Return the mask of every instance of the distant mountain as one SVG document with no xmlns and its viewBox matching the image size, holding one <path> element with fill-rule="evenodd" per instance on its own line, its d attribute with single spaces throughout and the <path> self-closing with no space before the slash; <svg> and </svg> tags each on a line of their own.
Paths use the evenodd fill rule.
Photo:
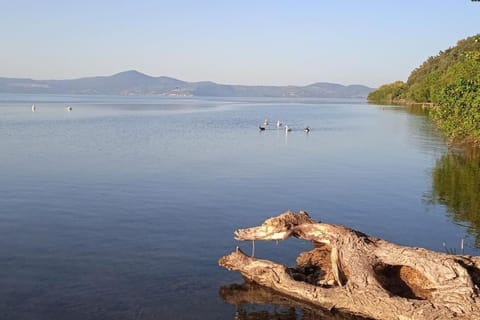
<svg viewBox="0 0 480 320">
<path fill-rule="evenodd" d="M 225 85 L 207 81 L 195 82 L 187 82 L 167 77 L 152 77 L 134 70 L 130 70 L 109 76 L 90 77 L 68 80 L 38 80 L 18 78 L 0 78 L 0 92 L 7 93 L 41 93 L 64 94 L 91 94 L 114 95 L 151 95 L 174 96 L 204 96 L 227 97 L 301 97 L 324 98 L 364 98 L 375 89 L 361 85 L 351 85 L 347 86 L 330 83 L 316 83 L 305 86 L 265 86 Z"/>
</svg>

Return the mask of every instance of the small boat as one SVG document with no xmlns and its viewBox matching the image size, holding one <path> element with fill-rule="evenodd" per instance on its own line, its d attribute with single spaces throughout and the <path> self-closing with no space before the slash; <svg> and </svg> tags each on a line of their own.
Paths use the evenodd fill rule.
<svg viewBox="0 0 480 320">
<path fill-rule="evenodd" d="M 286 125 L 285 126 L 285 131 L 286 133 L 292 131 L 292 129 L 288 127 L 290 126 Z"/>
<path fill-rule="evenodd" d="M 32 112 L 35 112 L 36 110 L 35 104 L 32 104 L 31 108 Z"/>
<path fill-rule="evenodd" d="M 282 125 L 282 123 L 278 120 L 276 124 L 277 128 L 280 128 Z"/>
<path fill-rule="evenodd" d="M 309 133 L 310 132 L 310 128 L 308 126 L 304 128 L 304 132 Z"/>
<path fill-rule="evenodd" d="M 267 118 L 266 118 L 263 123 L 265 127 L 266 126 L 269 124 L 269 123 Z"/>
<path fill-rule="evenodd" d="M 72 111 L 73 108 L 71 106 L 67 106 L 65 109 L 68 111 Z"/>
<path fill-rule="evenodd" d="M 259 129 L 260 131 L 264 131 L 265 129 L 265 127 L 259 126 Z"/>
</svg>

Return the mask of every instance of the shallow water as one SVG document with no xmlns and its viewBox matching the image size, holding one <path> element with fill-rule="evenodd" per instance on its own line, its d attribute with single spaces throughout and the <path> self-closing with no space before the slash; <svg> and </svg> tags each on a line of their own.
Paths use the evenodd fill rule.
<svg viewBox="0 0 480 320">
<path fill-rule="evenodd" d="M 460 177 L 456 188 L 449 188 L 431 177 L 445 176 L 452 170 L 467 170 L 461 159 L 455 168 L 444 163 L 451 157 L 442 139 L 426 116 L 401 108 L 373 106 L 359 100 L 178 99 L 151 97 L 0 95 L 0 319 L 231 319 L 249 316 L 220 297 L 221 286 L 242 282 L 240 276 L 217 267 L 217 259 L 234 249 L 233 231 L 238 228 L 257 225 L 266 218 L 288 210 L 307 210 L 315 220 L 344 224 L 369 234 L 402 244 L 444 251 L 442 243 L 458 248 L 461 237 L 466 239 L 466 253 L 477 254 L 478 212 L 462 213 L 450 200 L 454 189 L 472 193 Z M 293 264 L 297 253 L 311 247 L 305 242 L 290 240 L 283 243 L 257 243 L 256 256 Z M 278 314 L 287 319 L 300 319 L 307 311 L 301 308 L 286 310 L 274 305 L 248 307 L 252 319 L 254 312 Z M 278 118 L 294 129 L 288 134 L 272 125 Z M 262 133 L 257 128 L 267 117 L 272 124 Z M 468 164 L 477 173 L 478 160 Z M 301 129 L 308 125 L 313 129 L 307 134 Z M 247 252 L 251 244 L 239 243 Z M 65 110 L 66 104 L 73 107 L 71 113 Z M 37 106 L 36 112 L 31 111 L 32 102 Z M 455 204 L 465 199 L 457 195 Z M 469 202 L 480 201 L 469 196 Z"/>
</svg>

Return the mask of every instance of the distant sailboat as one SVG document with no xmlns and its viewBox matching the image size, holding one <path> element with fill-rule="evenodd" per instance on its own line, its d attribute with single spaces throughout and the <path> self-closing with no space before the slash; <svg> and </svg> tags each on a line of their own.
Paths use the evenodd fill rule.
<svg viewBox="0 0 480 320">
<path fill-rule="evenodd" d="M 35 104 L 32 104 L 31 108 L 32 112 L 35 112 L 36 110 Z"/>
</svg>

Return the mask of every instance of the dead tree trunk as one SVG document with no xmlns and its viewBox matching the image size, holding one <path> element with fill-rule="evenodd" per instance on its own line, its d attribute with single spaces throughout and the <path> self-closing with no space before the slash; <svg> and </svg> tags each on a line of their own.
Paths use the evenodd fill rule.
<svg viewBox="0 0 480 320">
<path fill-rule="evenodd" d="M 480 319 L 479 289 L 480 281 L 480 257 L 453 255 L 430 251 L 425 249 L 401 246 L 376 238 L 342 226 L 314 222 L 305 211 L 300 213 L 287 212 L 267 220 L 260 226 L 235 231 L 235 239 L 240 240 L 282 240 L 292 237 L 311 240 L 314 247 L 311 251 L 299 254 L 296 268 L 289 268 L 271 261 L 254 258 L 246 255 L 238 247 L 235 251 L 219 260 L 219 264 L 227 269 L 239 271 L 246 279 L 305 302 L 332 309 L 336 309 L 376 319 L 416 319 Z"/>
</svg>

